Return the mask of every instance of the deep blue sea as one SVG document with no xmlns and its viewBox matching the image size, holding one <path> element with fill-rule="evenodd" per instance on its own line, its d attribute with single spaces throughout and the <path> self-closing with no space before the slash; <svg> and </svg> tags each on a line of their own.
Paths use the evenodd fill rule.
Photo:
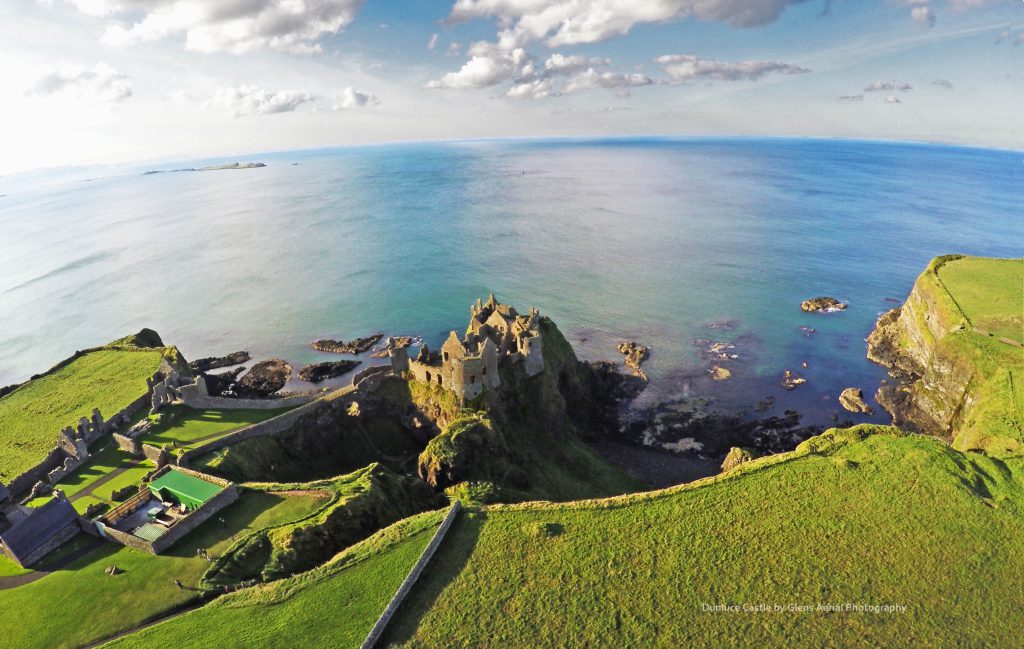
<svg viewBox="0 0 1024 649">
<path fill-rule="evenodd" d="M 68 169 L 0 177 L 0 385 L 22 380 L 81 348 L 98 345 L 148 325 L 191 358 L 246 349 L 259 357 L 282 356 L 296 365 L 331 357 L 308 348 L 317 337 L 350 338 L 376 332 L 420 335 L 434 345 L 451 329 L 464 329 L 472 300 L 489 292 L 520 307 L 536 306 L 555 320 L 585 359 L 619 359 L 614 342 L 630 337 L 652 347 L 650 400 L 682 394 L 713 397 L 723 408 L 748 408 L 769 394 L 777 396 L 777 410 L 795 406 L 810 423 L 829 421 L 840 389 L 857 385 L 872 394 L 885 373 L 866 360 L 864 340 L 878 315 L 903 298 L 930 257 L 953 252 L 1000 256 L 1024 256 L 1024 153 L 928 145 L 823 140 L 646 138 L 585 140 L 518 140 L 388 145 L 263 154 L 240 159 L 267 163 L 265 168 L 142 175 L 143 171 L 234 161 L 220 159 L 109 168 Z M 735 342 L 732 380 L 713 383 L 694 339 Z M 831 294 L 851 304 L 846 312 L 815 316 L 798 310 L 802 298 Z M 786 368 L 800 372 L 809 382 L 788 393 L 777 384 Z M 817 330 L 807 338 L 800 325 Z"/>
</svg>

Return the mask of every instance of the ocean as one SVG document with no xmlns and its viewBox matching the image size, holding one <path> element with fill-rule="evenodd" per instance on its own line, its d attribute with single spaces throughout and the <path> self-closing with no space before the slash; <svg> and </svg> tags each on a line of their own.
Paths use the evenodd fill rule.
<svg viewBox="0 0 1024 649">
<path fill-rule="evenodd" d="M 1024 153 L 933 145 L 837 140 L 709 138 L 619 138 L 473 141 L 384 145 L 267 153 L 237 159 L 267 164 L 255 169 L 143 174 L 234 161 L 226 159 L 37 172 L 0 178 L 0 385 L 20 381 L 78 350 L 151 326 L 190 359 L 245 349 L 260 359 L 278 355 L 296 366 L 332 357 L 308 347 L 313 339 L 359 337 L 375 332 L 421 336 L 432 346 L 466 325 L 471 302 L 490 293 L 523 309 L 532 305 L 553 318 L 583 358 L 619 360 L 615 342 L 631 338 L 652 348 L 646 401 L 703 396 L 722 409 L 746 412 L 767 395 L 776 397 L 775 410 L 797 409 L 808 424 L 833 422 L 839 390 L 855 385 L 872 395 L 886 372 L 865 359 L 865 339 L 878 315 L 901 302 L 930 258 L 947 253 L 1024 256 Z M 729 342 L 731 379 L 713 382 L 701 351 L 714 342 Z M 801 299 L 828 294 L 850 303 L 844 312 L 808 315 L 798 309 Z M 787 368 L 808 381 L 789 392 L 778 384 Z M 887 421 L 886 417 L 842 414 L 856 421 Z"/>
</svg>

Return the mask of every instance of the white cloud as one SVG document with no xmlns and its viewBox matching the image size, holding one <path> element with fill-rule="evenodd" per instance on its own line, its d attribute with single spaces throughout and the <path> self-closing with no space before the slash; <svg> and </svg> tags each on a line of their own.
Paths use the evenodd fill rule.
<svg viewBox="0 0 1024 649">
<path fill-rule="evenodd" d="M 522 75 L 524 67 L 533 63 L 522 47 L 507 52 L 493 44 L 485 42 L 477 42 L 468 50 L 471 57 L 457 72 L 449 72 L 439 79 L 428 82 L 428 88 L 463 89 L 482 88 L 496 85 Z"/>
<path fill-rule="evenodd" d="M 889 104 L 898 104 L 903 102 L 897 97 L 895 96 L 886 96 L 884 101 Z"/>
<path fill-rule="evenodd" d="M 345 88 L 342 92 L 340 100 L 333 106 L 333 110 L 344 110 L 361 107 L 373 104 L 374 105 L 379 103 L 379 99 L 374 95 L 370 93 L 356 90 L 350 86 Z"/>
<path fill-rule="evenodd" d="M 27 92 L 28 96 L 45 97 L 61 94 L 71 94 L 79 98 L 94 102 L 113 103 L 124 101 L 133 95 L 131 77 L 102 62 L 90 68 L 76 68 L 52 72 L 38 79 Z"/>
<path fill-rule="evenodd" d="M 438 33 L 433 33 L 430 38 L 427 45 L 427 50 L 434 50 L 438 43 L 439 37 Z"/>
<path fill-rule="evenodd" d="M 518 82 L 512 85 L 506 93 L 506 97 L 517 99 L 540 99 L 559 94 L 553 91 L 553 85 L 551 79 L 536 79 L 538 80 Z"/>
<path fill-rule="evenodd" d="M 750 61 L 730 62 L 706 59 L 702 59 L 694 55 L 662 55 L 655 60 L 670 78 L 672 82 L 681 83 L 693 80 L 706 79 L 723 81 L 756 80 L 773 73 L 790 75 L 807 73 L 811 71 L 795 65 L 772 61 Z"/>
<path fill-rule="evenodd" d="M 451 42 L 448 46 L 445 53 L 448 56 L 456 56 L 460 53 L 461 49 L 460 43 L 456 42 Z"/>
<path fill-rule="evenodd" d="M 944 89 L 951 90 L 954 88 L 954 84 L 950 81 L 943 79 L 937 79 L 939 80 L 932 81 L 931 85 L 937 86 Z"/>
<path fill-rule="evenodd" d="M 893 91 L 895 90 L 905 92 L 911 91 L 914 87 L 908 82 L 884 81 L 878 80 L 868 86 L 864 90 L 864 92 L 889 91 Z"/>
<path fill-rule="evenodd" d="M 936 18 L 932 9 L 928 6 L 923 5 L 914 7 L 911 12 L 911 16 L 914 21 L 932 28 L 936 22 Z"/>
<path fill-rule="evenodd" d="M 692 16 L 701 20 L 727 22 L 738 27 L 752 27 L 773 22 L 789 6 L 805 0 L 659 0 L 648 2 L 633 0 L 456 0 L 448 20 L 454 22 L 483 18 L 496 17 L 505 28 L 499 36 L 500 40 L 512 46 L 521 46 L 531 41 L 546 39 L 550 47 L 597 42 L 625 34 L 637 24 L 663 22 Z"/>
<path fill-rule="evenodd" d="M 552 74 L 569 75 L 584 70 L 591 67 L 598 67 L 607 65 L 611 62 L 607 59 L 597 58 L 590 58 L 580 55 L 576 55 L 566 56 L 559 53 L 554 53 L 545 61 L 544 70 L 548 73 Z"/>
<path fill-rule="evenodd" d="M 70 0 L 82 13 L 119 19 L 140 17 L 133 23 L 119 22 L 109 25 L 101 40 L 110 46 L 120 46 L 184 36 L 186 48 L 197 51 L 241 53 L 260 48 L 299 53 L 319 51 L 317 40 L 327 35 L 337 33 L 354 19 L 364 0 Z"/>
<path fill-rule="evenodd" d="M 565 85 L 565 92 L 573 92 L 595 88 L 602 88 L 627 90 L 632 87 L 648 86 L 654 83 L 650 77 L 639 73 L 631 74 L 625 74 L 607 71 L 603 72 L 593 68 L 589 68 L 570 79 Z"/>
<path fill-rule="evenodd" d="M 319 96 L 309 93 L 290 90 L 273 91 L 249 85 L 241 85 L 218 89 L 209 104 L 234 117 L 258 114 L 269 114 L 291 112 L 303 104 L 316 101 Z"/>
<path fill-rule="evenodd" d="M 863 94 L 858 94 L 854 95 L 844 95 L 837 98 L 842 101 L 859 102 L 863 101 L 864 97 Z"/>
</svg>

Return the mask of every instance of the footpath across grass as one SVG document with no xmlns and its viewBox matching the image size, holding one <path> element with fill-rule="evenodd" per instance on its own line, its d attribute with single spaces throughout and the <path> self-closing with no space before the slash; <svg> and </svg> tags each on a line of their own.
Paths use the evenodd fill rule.
<svg viewBox="0 0 1024 649">
<path fill-rule="evenodd" d="M 244 590 L 221 598 L 202 608 L 120 639 L 105 646 L 112 648 L 146 648 L 163 649 L 168 646 L 187 648 L 226 647 L 358 647 L 425 548 L 446 512 L 424 513 L 387 528 L 343 552 L 329 564 L 298 576 Z"/>
<path fill-rule="evenodd" d="M 27 383 L 0 399 L 0 481 L 6 482 L 39 463 L 56 444 L 59 431 L 66 426 L 76 425 L 80 418 L 91 416 L 93 409 L 98 408 L 105 417 L 111 417 L 147 391 L 146 380 L 158 370 L 163 354 L 162 350 L 122 350 L 104 349 L 85 354 L 53 373 Z"/>
<path fill-rule="evenodd" d="M 34 582 L 0 592 L 0 628 L 5 629 L 0 645 L 26 649 L 82 646 L 138 625 L 153 617 L 187 603 L 198 595 L 197 585 L 210 564 L 195 553 L 201 547 L 216 557 L 237 538 L 254 530 L 303 518 L 319 508 L 324 501 L 321 494 L 285 495 L 246 490 L 238 501 L 223 511 L 224 525 L 216 517 L 205 523 L 162 555 L 155 556 L 107 542 L 67 566 Z M 112 576 L 104 574 L 104 568 L 115 564 L 123 573 Z M 183 591 L 175 586 L 175 578 L 187 586 Z"/>
</svg>

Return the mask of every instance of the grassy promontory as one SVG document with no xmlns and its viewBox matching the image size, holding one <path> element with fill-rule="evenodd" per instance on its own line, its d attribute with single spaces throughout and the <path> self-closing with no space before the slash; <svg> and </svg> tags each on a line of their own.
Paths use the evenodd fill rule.
<svg viewBox="0 0 1024 649">
<path fill-rule="evenodd" d="M 59 364 L 49 371 L 32 379 L 0 398 L 0 481 L 6 482 L 39 463 L 56 444 L 59 431 L 66 426 L 75 426 L 81 417 L 90 417 L 95 407 L 106 417 L 112 416 L 146 393 L 146 380 L 158 370 L 165 356 L 173 362 L 179 357 L 176 349 L 164 346 L 155 332 L 144 330 L 138 334 L 120 339 L 107 346 L 81 352 Z"/>
<path fill-rule="evenodd" d="M 880 389 L 878 399 L 900 427 L 941 436 L 961 450 L 974 449 L 1004 457 L 1024 453 L 1024 288 L 1024 259 L 993 259 L 950 255 L 934 259 L 917 280 L 905 304 L 883 315 L 869 338 L 869 357 L 893 370 L 899 380 Z"/>
</svg>

